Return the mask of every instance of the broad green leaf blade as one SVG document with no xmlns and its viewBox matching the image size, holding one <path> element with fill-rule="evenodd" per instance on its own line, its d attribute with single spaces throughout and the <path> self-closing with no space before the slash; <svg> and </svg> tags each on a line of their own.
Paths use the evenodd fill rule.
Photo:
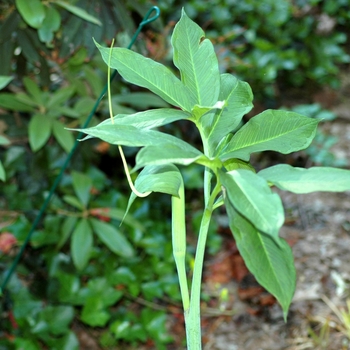
<svg viewBox="0 0 350 350">
<path fill-rule="evenodd" d="M 49 138 L 51 133 L 52 125 L 52 120 L 48 116 L 39 114 L 35 114 L 31 119 L 29 123 L 29 127 L 28 131 L 29 135 L 29 141 L 31 149 L 35 152 L 42 148 Z"/>
<path fill-rule="evenodd" d="M 350 191 L 350 170 L 340 169 L 329 167 L 314 167 L 307 169 L 293 167 L 287 164 L 281 164 L 279 165 L 273 166 L 260 171 L 258 174 L 267 181 L 280 188 L 280 189 L 296 193 L 308 193 L 317 191 L 336 192 Z"/>
<path fill-rule="evenodd" d="M 0 76 L 0 90 L 7 86 L 13 79 L 13 77 L 11 76 Z"/>
<path fill-rule="evenodd" d="M 63 124 L 57 120 L 53 120 L 52 124 L 52 128 L 53 134 L 56 139 L 63 149 L 68 153 L 70 152 L 74 145 L 74 139 L 72 134 L 65 129 Z"/>
<path fill-rule="evenodd" d="M 160 147 L 158 146 L 147 146 L 139 151 L 136 157 L 136 165 L 134 169 L 135 170 L 139 169 L 147 165 L 159 165 L 172 163 L 176 164 L 187 165 L 191 164 L 196 161 L 201 157 L 206 158 L 203 154 L 191 147 L 185 148 L 177 145 L 171 144 L 165 144 Z"/>
<path fill-rule="evenodd" d="M 89 260 L 93 244 L 93 236 L 92 231 L 87 219 L 86 218 L 80 220 L 72 234 L 71 245 L 71 249 L 72 257 L 74 264 L 78 270 L 83 270 Z"/>
<path fill-rule="evenodd" d="M 267 110 L 250 119 L 234 136 L 222 151 L 219 156 L 222 161 L 232 158 L 239 158 L 248 162 L 251 153 L 269 150 L 278 152 L 285 154 L 298 151 L 307 148 L 310 144 L 315 135 L 318 121 L 314 119 L 306 117 L 296 113 L 279 110 Z"/>
<path fill-rule="evenodd" d="M 1 93 L 0 96 L 0 107 L 2 107 L 9 110 L 25 112 L 34 112 L 35 109 L 32 106 L 22 102 L 18 100 L 17 96 L 12 93 Z"/>
<path fill-rule="evenodd" d="M 102 24 L 100 21 L 100 20 L 86 12 L 85 10 L 76 6 L 70 4 L 70 3 L 62 1 L 55 0 L 54 4 L 58 5 L 80 18 L 88 22 L 101 26 Z"/>
<path fill-rule="evenodd" d="M 135 182 L 135 187 L 138 191 L 142 193 L 149 192 L 158 192 L 168 194 L 172 196 L 178 196 L 180 187 L 182 182 L 182 176 L 180 172 L 176 166 L 172 164 L 163 165 L 147 166 L 140 172 Z M 136 196 L 132 191 L 131 193 L 126 212 L 124 216 L 126 216 L 132 204 L 136 198 Z"/>
<path fill-rule="evenodd" d="M 32 27 L 35 28 L 39 28 L 42 24 L 45 17 L 45 10 L 44 6 L 40 0 L 16 0 L 16 6 L 23 19 Z"/>
<path fill-rule="evenodd" d="M 133 126 L 139 129 L 150 129 L 165 125 L 176 121 L 190 118 L 190 114 L 186 112 L 179 110 L 167 108 L 160 109 L 153 109 L 133 114 L 120 114 L 113 117 L 114 124 L 110 118 L 103 121 L 100 125 L 128 125 Z"/>
<path fill-rule="evenodd" d="M 228 173 L 220 172 L 219 177 L 223 187 L 224 187 L 226 196 L 232 205 L 241 215 L 247 219 L 260 231 L 272 237 L 276 242 L 280 241 L 278 234 L 284 222 L 284 212 L 281 200 L 278 194 L 272 192 L 266 181 L 251 171 L 244 169 L 237 169 Z"/>
<path fill-rule="evenodd" d="M 95 127 L 84 129 L 73 129 L 90 135 L 86 139 L 93 137 L 97 137 L 104 141 L 112 144 L 135 147 L 149 146 L 156 145 L 160 147 L 165 144 L 172 144 L 184 149 L 193 150 L 193 152 L 201 153 L 195 148 L 186 142 L 171 135 L 152 130 L 144 129 L 138 129 L 132 126 L 126 125 L 117 125 L 113 124 L 109 125 L 100 124 Z"/>
<path fill-rule="evenodd" d="M 102 242 L 113 252 L 118 255 L 127 258 L 134 257 L 135 253 L 133 248 L 129 242 L 120 231 L 110 224 L 105 223 L 101 221 L 91 218 L 89 220 L 92 225 L 94 231 Z"/>
<path fill-rule="evenodd" d="M 239 125 L 243 116 L 251 110 L 253 106 L 252 102 L 253 98 L 253 94 L 248 83 L 239 80 L 231 74 L 221 74 L 221 87 L 219 99 L 225 102 L 225 107 L 216 112 L 212 121 L 208 120 L 207 121 L 203 120 L 202 125 L 205 127 L 208 122 L 211 124 L 207 126 L 209 133 L 208 138 L 210 147 L 213 148 L 217 145 L 220 140 L 230 132 L 236 129 Z"/>
<path fill-rule="evenodd" d="M 72 173 L 72 177 L 73 187 L 75 192 L 77 196 L 86 208 L 90 198 L 90 193 L 92 186 L 92 181 L 90 177 L 89 176 L 79 172 L 73 171 Z"/>
<path fill-rule="evenodd" d="M 243 258 L 247 267 L 255 277 L 259 283 L 277 299 L 283 310 L 285 321 L 287 317 L 288 311 L 290 305 L 295 291 L 296 279 L 296 273 L 292 251 L 286 242 L 280 238 L 278 244 L 269 236 L 259 232 L 251 223 L 236 211 L 226 196 L 225 201 L 230 227 L 241 255 Z"/>
<path fill-rule="evenodd" d="M 44 106 L 44 102 L 43 93 L 38 86 L 33 80 L 28 77 L 24 77 L 23 80 L 24 85 L 27 91 L 32 97 L 36 103 L 36 105 L 39 105 Z"/>
<path fill-rule="evenodd" d="M 61 22 L 61 17 L 58 11 L 52 6 L 47 6 L 49 7 L 45 7 L 46 14 L 43 22 L 41 26 L 38 30 L 38 34 L 41 41 L 48 44 L 53 40 L 54 36 L 54 32 L 55 32 L 60 28 Z"/>
<path fill-rule="evenodd" d="M 125 48 L 113 48 L 113 49 L 103 47 L 95 42 L 97 47 L 100 51 L 103 59 L 107 64 L 109 63 L 110 51 L 112 50 L 111 56 L 110 67 L 117 70 L 122 77 L 129 82 L 139 86 L 145 87 L 159 96 L 164 100 L 170 104 L 179 107 L 183 110 L 190 112 L 195 103 L 188 89 L 168 68 L 161 64 Z"/>
<path fill-rule="evenodd" d="M 183 9 L 180 21 L 176 25 L 171 40 L 174 51 L 174 55 L 173 59 L 175 66 L 180 70 L 182 83 L 188 87 L 191 94 L 195 100 L 195 104 L 206 106 L 212 106 L 217 102 L 220 90 L 220 76 L 217 58 L 212 44 L 209 39 L 204 39 L 205 35 L 204 31 L 194 22 L 187 16 Z"/>
</svg>

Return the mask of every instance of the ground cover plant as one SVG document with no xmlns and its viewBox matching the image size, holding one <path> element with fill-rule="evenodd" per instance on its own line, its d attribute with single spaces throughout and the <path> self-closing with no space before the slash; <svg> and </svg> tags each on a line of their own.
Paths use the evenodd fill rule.
<svg viewBox="0 0 350 350">
<path fill-rule="evenodd" d="M 137 196 L 146 196 L 153 192 L 161 192 L 171 195 L 172 205 L 172 233 L 173 253 L 178 273 L 185 318 L 188 349 L 201 349 L 200 304 L 201 280 L 207 234 L 213 211 L 221 206 L 225 205 L 231 229 L 238 248 L 247 266 L 259 283 L 275 296 L 282 308 L 285 320 L 295 289 L 295 270 L 291 250 L 286 241 L 279 237 L 278 232 L 284 222 L 284 211 L 279 196 L 271 190 L 271 186 L 297 193 L 308 193 L 314 191 L 350 191 L 350 171 L 327 167 L 295 168 L 285 163 L 263 169 L 257 173 L 249 161 L 252 153 L 270 150 L 286 154 L 307 148 L 315 135 L 318 121 L 294 112 L 279 110 L 267 110 L 250 119 L 246 124 L 242 124 L 242 117 L 252 109 L 253 95 L 249 85 L 230 74 L 220 74 L 217 58 L 212 43 L 204 37 L 204 31 L 183 12 L 181 18 L 172 33 L 173 61 L 180 74 L 180 79 L 169 69 L 163 65 L 127 49 L 121 48 L 106 48 L 96 43 L 104 60 L 110 68 L 116 69 L 125 80 L 150 90 L 174 107 L 148 110 L 132 114 L 119 114 L 89 129 L 77 129 L 88 135 L 85 139 L 97 137 L 111 144 L 141 148 L 136 157 L 135 171 L 143 168 L 137 177 L 128 205 L 128 210 Z M 204 205 L 195 258 L 192 282 L 188 282 L 186 264 L 185 184 L 180 169 L 194 163 L 204 167 Z M 156 130 L 158 127 L 184 119 L 195 124 L 202 141 L 202 148 L 198 149 L 176 137 Z"/>
</svg>

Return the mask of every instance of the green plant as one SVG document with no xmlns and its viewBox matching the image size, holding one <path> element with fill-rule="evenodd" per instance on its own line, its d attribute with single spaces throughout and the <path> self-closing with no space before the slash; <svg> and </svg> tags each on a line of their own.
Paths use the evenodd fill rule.
<svg viewBox="0 0 350 350">
<path fill-rule="evenodd" d="M 262 1 L 256 0 L 241 1 L 237 0 L 213 0 L 209 7 L 206 1 L 200 0 L 183 1 L 163 0 L 158 2 L 163 14 L 167 14 L 172 19 L 179 14 L 182 5 L 193 20 L 206 29 L 207 37 L 213 41 L 219 58 L 219 64 L 222 71 L 231 72 L 241 79 L 249 81 L 259 100 L 264 100 L 265 97 L 274 98 L 291 86 L 297 86 L 307 89 L 311 84 L 339 86 L 339 80 L 337 76 L 339 69 L 338 64 L 349 62 L 349 56 L 346 51 L 346 43 L 349 27 L 349 13 L 346 0 L 329 0 L 325 1 L 313 0 L 292 1 L 286 0 L 275 1 L 271 0 Z"/>
<path fill-rule="evenodd" d="M 138 194 L 144 196 L 152 192 L 170 193 L 172 200 L 172 231 L 173 253 L 178 273 L 185 318 L 188 349 L 201 349 L 200 304 L 201 280 L 207 233 L 213 211 L 224 204 L 228 214 L 230 226 L 240 252 L 247 266 L 261 285 L 274 295 L 282 307 L 285 319 L 294 293 L 296 279 L 292 253 L 286 241 L 277 235 L 284 222 L 284 214 L 281 200 L 277 194 L 271 191 L 270 186 L 297 193 L 308 193 L 314 191 L 344 191 L 350 189 L 350 172 L 342 169 L 316 167 L 308 169 L 296 168 L 283 164 L 264 169 L 257 174 L 249 161 L 251 153 L 271 150 L 286 154 L 307 148 L 315 135 L 318 121 L 293 112 L 278 110 L 267 110 L 249 120 L 244 126 L 240 124 L 244 114 L 251 110 L 253 96 L 249 85 L 228 74 L 220 74 L 217 59 L 212 43 L 204 37 L 204 31 L 183 13 L 172 34 L 173 60 L 180 73 L 180 80 L 165 66 L 127 49 L 121 48 L 105 48 L 96 43 L 104 60 L 110 68 L 117 69 L 123 78 L 131 83 L 147 88 L 175 107 L 149 110 L 129 115 L 116 115 L 94 127 L 79 130 L 89 135 L 84 139 L 97 137 L 111 144 L 141 148 L 137 155 L 134 171 L 143 168 L 135 182 L 135 187 L 129 199 L 128 210 Z M 175 165 L 186 166 L 193 163 L 204 166 L 204 208 L 199 233 L 190 294 L 186 274 L 185 184 L 180 171 Z M 179 120 L 186 120 L 195 124 L 201 137 L 203 149 L 199 150 L 182 140 L 154 129 L 158 127 Z"/>
</svg>

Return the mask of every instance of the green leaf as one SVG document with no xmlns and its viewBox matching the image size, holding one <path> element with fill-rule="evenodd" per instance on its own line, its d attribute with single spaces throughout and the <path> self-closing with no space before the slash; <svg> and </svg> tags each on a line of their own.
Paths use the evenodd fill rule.
<svg viewBox="0 0 350 350">
<path fill-rule="evenodd" d="M 67 241 L 69 238 L 73 230 L 76 226 L 77 219 L 78 218 L 69 216 L 64 219 L 63 225 L 61 225 L 60 235 L 60 239 L 58 243 L 57 244 L 57 250 L 60 250 Z"/>
<path fill-rule="evenodd" d="M 48 331 L 54 335 L 60 335 L 66 333 L 70 324 L 73 320 L 74 316 L 74 308 L 71 306 L 66 306 L 62 305 L 58 306 L 53 306 L 49 305 L 42 311 L 40 315 L 39 322 L 42 321 L 46 322 L 48 325 Z M 36 332 L 32 329 L 33 333 Z"/>
<path fill-rule="evenodd" d="M 49 138 L 51 134 L 52 124 L 52 120 L 46 115 L 39 114 L 35 114 L 31 119 L 29 123 L 29 127 L 28 131 L 29 135 L 29 141 L 31 149 L 35 152 L 42 148 Z"/>
<path fill-rule="evenodd" d="M 278 194 L 272 192 L 266 181 L 251 171 L 244 169 L 237 169 L 228 173 L 220 172 L 219 175 L 220 180 L 225 190 L 225 195 L 233 207 L 244 217 L 248 220 L 260 231 L 272 237 L 276 242 L 280 241 L 278 234 L 284 222 L 284 212 L 281 200 Z"/>
<path fill-rule="evenodd" d="M 186 150 L 192 150 L 195 152 L 200 153 L 198 150 L 186 142 L 171 135 L 152 130 L 135 128 L 134 126 L 125 125 L 107 124 L 99 124 L 97 126 L 85 129 L 73 129 L 90 135 L 82 140 L 88 139 L 91 137 L 97 137 L 111 144 L 135 147 L 139 147 L 157 145 L 161 147 L 165 144 L 172 144 Z"/>
<path fill-rule="evenodd" d="M 181 80 L 185 86 L 189 89 L 191 96 L 194 96 L 195 104 L 206 106 L 212 106 L 217 102 L 220 90 L 220 77 L 218 63 L 214 48 L 209 39 L 204 39 L 205 35 L 204 31 L 194 22 L 187 16 L 183 9 L 180 21 L 176 25 L 171 40 L 174 51 L 173 59 L 176 67 L 180 70 L 181 76 Z"/>
<path fill-rule="evenodd" d="M 84 306 L 81 315 L 81 320 L 85 323 L 91 326 L 104 326 L 111 316 L 107 309 L 109 310 L 111 306 L 117 302 L 123 295 L 122 291 L 117 290 L 109 284 L 106 278 L 95 278 L 89 280 L 87 287 L 83 292 L 85 299 L 83 304 Z"/>
<path fill-rule="evenodd" d="M 63 200 L 70 205 L 82 211 L 85 209 L 83 205 L 80 200 L 76 197 L 75 196 L 65 195 L 64 197 L 63 195 Z"/>
<path fill-rule="evenodd" d="M 180 172 L 176 166 L 172 164 L 163 165 L 149 166 L 145 167 L 139 174 L 135 182 L 135 186 L 138 191 L 143 192 L 158 192 L 167 194 L 178 197 L 179 195 L 179 189 L 181 185 L 182 181 L 182 177 Z"/>
<path fill-rule="evenodd" d="M 156 95 L 152 93 L 146 92 L 130 92 L 127 94 L 121 95 L 117 95 L 113 96 L 113 100 L 118 103 L 123 104 L 128 104 L 141 110 L 147 109 L 151 107 L 166 108 L 170 106 Z"/>
<path fill-rule="evenodd" d="M 77 338 L 77 337 L 73 331 L 68 331 L 64 336 L 60 338 L 55 340 L 56 348 L 54 349 L 67 350 L 79 350 L 79 342 Z"/>
<path fill-rule="evenodd" d="M 199 120 L 206 114 L 211 111 L 215 109 L 223 109 L 225 104 L 225 101 L 218 101 L 212 106 L 207 106 L 195 105 L 192 109 L 191 113 L 195 120 Z"/>
<path fill-rule="evenodd" d="M 55 32 L 60 28 L 61 22 L 61 18 L 59 13 L 54 7 L 50 6 L 49 7 L 45 7 L 46 12 L 45 17 L 41 26 L 38 30 L 38 34 L 41 41 L 48 44 L 53 40 L 54 36 L 54 32 Z"/>
<path fill-rule="evenodd" d="M 273 295 L 274 295 L 282 307 L 285 320 L 287 319 L 288 310 L 294 294 L 296 282 L 296 274 L 293 259 L 292 251 L 286 242 L 280 238 L 278 243 L 269 236 L 261 233 L 246 219 L 237 212 L 226 196 L 225 201 L 230 227 L 241 255 L 243 258 L 247 267 L 263 287 Z"/>
<path fill-rule="evenodd" d="M 72 5 L 71 4 L 67 2 L 57 0 L 53 3 L 60 6 L 80 18 L 88 22 L 90 22 L 97 25 L 102 26 L 102 24 L 100 20 L 86 12 L 85 10 L 76 6 Z"/>
<path fill-rule="evenodd" d="M 318 191 L 337 192 L 350 191 L 350 170 L 340 169 L 329 167 L 313 167 L 308 169 L 300 168 L 295 168 L 286 164 L 282 164 L 270 167 L 263 170 L 258 173 L 262 178 L 283 190 L 284 190 L 296 193 L 308 193 Z"/>
<path fill-rule="evenodd" d="M 25 103 L 20 102 L 16 96 L 12 93 L 1 93 L 0 96 L 0 107 L 11 110 L 15 111 L 28 112 L 34 112 L 35 109 L 32 106 Z"/>
<path fill-rule="evenodd" d="M 63 149 L 68 153 L 70 152 L 74 145 L 74 139 L 72 134 L 67 131 L 62 123 L 56 120 L 53 120 L 52 125 L 53 129 L 52 127 L 53 134 L 56 139 Z"/>
<path fill-rule="evenodd" d="M 180 120 L 189 119 L 191 114 L 178 110 L 167 108 L 160 109 L 153 109 L 133 114 L 120 114 L 113 117 L 114 124 L 111 119 L 107 119 L 98 125 L 128 125 L 133 126 L 139 129 L 150 129 L 155 128 Z"/>
<path fill-rule="evenodd" d="M 171 105 L 178 106 L 183 110 L 190 112 L 193 106 L 196 104 L 189 90 L 168 68 L 161 64 L 125 48 L 114 48 L 112 49 L 103 47 L 95 42 L 95 43 L 107 65 L 111 54 L 110 67 L 117 70 L 122 77 L 129 82 L 148 89 L 156 94 Z"/>
<path fill-rule="evenodd" d="M 141 149 L 138 153 L 136 157 L 136 165 L 133 170 L 139 169 L 147 165 L 160 165 L 172 163 L 176 164 L 187 165 L 191 164 L 201 158 L 207 159 L 204 155 L 197 150 L 195 152 L 192 147 L 190 148 L 179 147 L 178 145 L 170 144 L 165 144 L 160 147 L 158 146 L 147 146 Z"/>
<path fill-rule="evenodd" d="M 315 135 L 318 121 L 298 114 L 293 112 L 289 112 L 280 110 L 267 110 L 252 118 L 234 135 L 230 141 L 222 151 L 219 156 L 222 161 L 232 158 L 239 158 L 248 162 L 251 153 L 269 150 L 275 151 L 286 154 L 304 149 L 308 147 Z"/>
<path fill-rule="evenodd" d="M 2 164 L 1 159 L 0 161 L 0 180 L 5 182 L 6 180 L 6 175 L 5 170 Z"/>
<path fill-rule="evenodd" d="M 89 260 L 93 245 L 93 237 L 92 230 L 87 219 L 84 218 L 80 220 L 72 234 L 71 245 L 71 251 L 72 257 L 74 264 L 78 270 L 83 270 L 87 264 Z"/>
<path fill-rule="evenodd" d="M 92 181 L 90 177 L 82 173 L 81 173 L 74 171 L 72 173 L 72 177 L 73 187 L 75 192 L 77 196 L 86 208 L 90 198 L 90 191 L 92 187 Z"/>
<path fill-rule="evenodd" d="M 24 77 L 23 80 L 24 85 L 27 91 L 32 97 L 37 105 L 44 106 L 44 102 L 43 93 L 38 86 L 37 83 L 28 77 Z"/>
<path fill-rule="evenodd" d="M 142 193 L 149 192 L 158 192 L 167 194 L 178 197 L 179 195 L 179 190 L 182 183 L 182 176 L 180 172 L 176 166 L 172 164 L 165 165 L 155 165 L 147 166 L 139 173 L 137 178 L 135 182 L 135 187 L 138 191 Z M 124 219 L 127 214 L 132 204 L 136 198 L 136 195 L 132 192 L 131 192 L 126 212 L 125 211 Z"/>
<path fill-rule="evenodd" d="M 39 0 L 16 0 L 15 2 L 18 10 L 24 20 L 32 27 L 38 29 L 42 24 L 45 17 L 45 9 L 41 1 Z"/>
<path fill-rule="evenodd" d="M 254 168 L 249 162 L 245 162 L 241 160 L 233 158 L 226 161 L 224 164 L 225 169 L 228 171 L 240 169 L 244 169 L 252 171 L 255 173 L 256 173 L 255 169 Z"/>
<path fill-rule="evenodd" d="M 49 100 L 47 102 L 47 108 L 49 109 L 56 108 L 62 105 L 71 98 L 75 91 L 75 87 L 73 86 L 67 86 L 56 91 L 51 95 Z"/>
<path fill-rule="evenodd" d="M 211 148 L 214 148 L 220 140 L 230 132 L 236 129 L 239 125 L 243 116 L 251 110 L 253 106 L 252 102 L 253 98 L 253 94 L 248 83 L 239 80 L 231 74 L 221 74 L 221 88 L 219 98 L 219 100 L 225 101 L 225 107 L 215 113 L 214 116 L 204 116 L 203 121 L 200 122 L 207 128 L 208 134 L 209 144 Z"/>
<path fill-rule="evenodd" d="M 113 226 L 95 219 L 91 218 L 89 220 L 92 225 L 94 231 L 100 239 L 111 251 L 120 256 L 128 258 L 133 257 L 135 253 L 133 248 L 129 242 L 120 231 Z"/>
<path fill-rule="evenodd" d="M 0 76 L 0 90 L 7 86 L 13 79 L 13 77 L 11 76 Z"/>
</svg>

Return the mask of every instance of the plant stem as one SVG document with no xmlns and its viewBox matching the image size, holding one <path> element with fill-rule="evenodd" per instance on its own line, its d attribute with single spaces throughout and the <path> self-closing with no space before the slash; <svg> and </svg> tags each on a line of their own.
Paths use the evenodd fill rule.
<svg viewBox="0 0 350 350">
<path fill-rule="evenodd" d="M 201 329 L 200 306 L 201 283 L 205 251 L 206 242 L 215 199 L 220 190 L 219 184 L 217 184 L 214 189 L 209 198 L 202 216 L 196 252 L 192 282 L 191 291 L 190 306 L 188 313 L 185 309 L 185 317 L 186 329 L 187 345 L 189 350 L 201 350 Z"/>
</svg>

